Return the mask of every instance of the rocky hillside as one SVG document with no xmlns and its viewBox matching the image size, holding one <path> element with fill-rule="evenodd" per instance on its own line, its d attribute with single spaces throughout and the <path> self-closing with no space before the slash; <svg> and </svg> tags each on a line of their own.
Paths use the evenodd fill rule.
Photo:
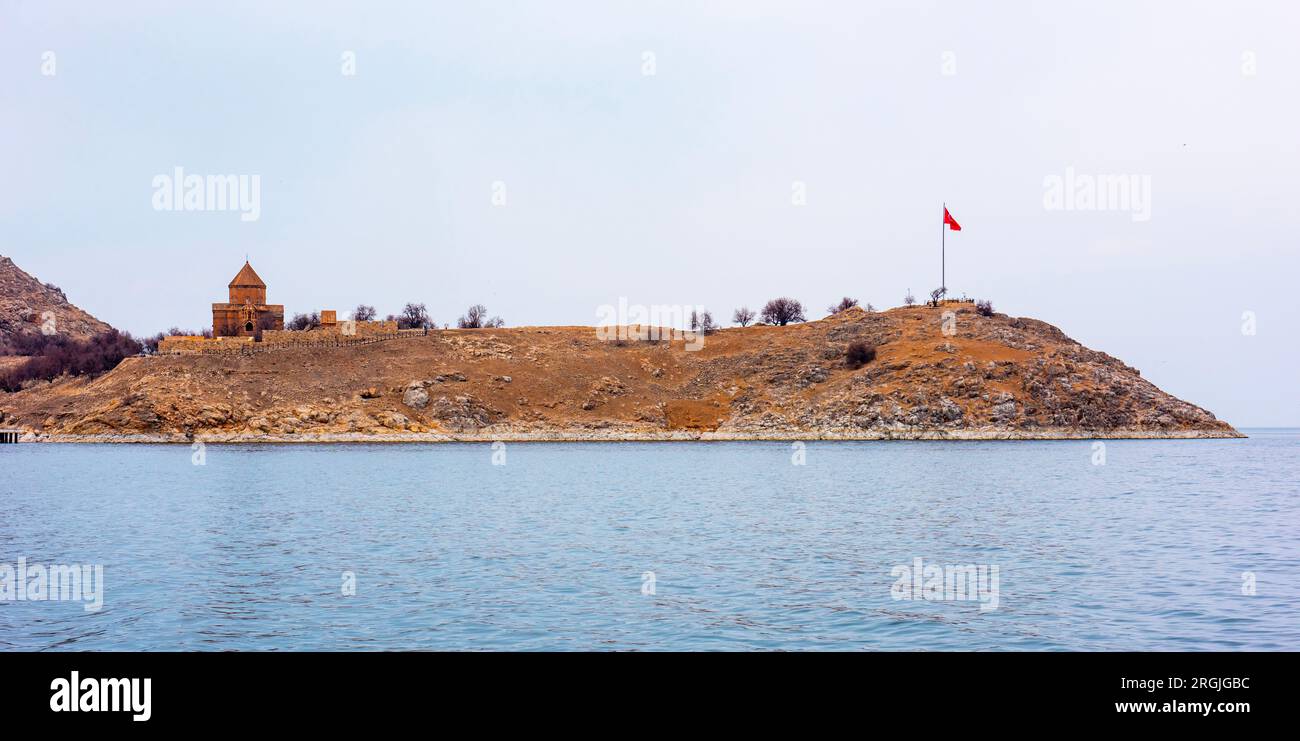
<svg viewBox="0 0 1300 741">
<path fill-rule="evenodd" d="M 15 265 L 9 257 L 0 256 L 0 353 L 8 345 L 10 340 L 22 335 L 35 335 L 44 332 L 66 336 L 76 339 L 86 339 L 109 330 L 110 326 L 70 303 L 61 289 L 41 282 Z"/>
<path fill-rule="evenodd" d="M 1223 437 L 1239 433 L 1207 411 L 1162 392 L 1122 361 L 1082 346 L 1046 322 L 1002 315 L 981 316 L 967 303 L 907 308 L 871 313 L 856 309 L 806 324 L 725 329 L 707 337 L 701 350 L 687 351 L 683 342 L 601 341 L 590 326 L 432 331 L 429 335 L 355 347 L 287 349 L 247 356 L 168 356 L 130 359 L 101 378 L 65 380 L 0 397 L 6 425 L 24 427 L 40 439 L 295 440 L 405 440 L 894 438 Z M 877 346 L 877 358 L 856 370 L 846 365 L 845 350 L 854 341 Z M 951 335 L 942 330 L 945 311 L 956 312 Z"/>
</svg>

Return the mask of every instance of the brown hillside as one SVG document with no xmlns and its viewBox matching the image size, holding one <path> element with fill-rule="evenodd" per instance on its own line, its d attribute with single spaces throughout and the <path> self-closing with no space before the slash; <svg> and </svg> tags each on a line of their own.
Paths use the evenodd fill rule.
<svg viewBox="0 0 1300 741">
<path fill-rule="evenodd" d="M 16 266 L 9 257 L 0 256 L 0 353 L 12 338 L 22 335 L 42 334 L 43 327 L 49 326 L 55 334 L 83 340 L 109 330 L 110 326 L 70 303 L 61 290 L 44 284 Z"/>
<path fill-rule="evenodd" d="M 7 421 L 52 439 L 77 439 L 65 436 L 162 436 L 166 439 L 252 440 L 411 439 L 653 439 L 702 436 L 707 438 L 1056 437 L 1236 437 L 1235 430 L 1206 411 L 1165 394 L 1119 360 L 1081 346 L 1050 325 L 1031 319 L 978 315 L 969 304 L 950 303 L 939 309 L 917 306 L 870 314 L 858 309 L 806 324 L 725 329 L 709 336 L 700 351 L 685 351 L 683 342 L 602 342 L 590 326 L 431 331 L 429 335 L 353 347 L 284 349 L 246 356 L 165 356 L 131 359 L 97 380 L 67 380 L 0 397 Z M 845 366 L 844 350 L 854 340 L 877 345 L 878 358 L 856 371 Z M 956 312 L 955 335 L 941 333 L 942 311 Z"/>
</svg>

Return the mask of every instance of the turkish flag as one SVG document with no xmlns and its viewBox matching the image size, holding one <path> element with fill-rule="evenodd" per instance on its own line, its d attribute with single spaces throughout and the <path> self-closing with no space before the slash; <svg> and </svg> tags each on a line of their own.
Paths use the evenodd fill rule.
<svg viewBox="0 0 1300 741">
<path fill-rule="evenodd" d="M 960 231 L 961 227 L 951 216 L 946 207 L 944 208 L 943 223 L 946 225 L 953 231 Z"/>
</svg>

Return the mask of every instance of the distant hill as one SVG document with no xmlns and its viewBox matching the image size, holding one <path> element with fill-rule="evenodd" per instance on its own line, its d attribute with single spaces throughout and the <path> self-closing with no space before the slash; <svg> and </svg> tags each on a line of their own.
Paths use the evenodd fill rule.
<svg viewBox="0 0 1300 741">
<path fill-rule="evenodd" d="M 450 330 L 356 346 L 287 348 L 254 354 L 133 357 L 97 379 L 70 379 L 0 397 L 11 422 L 43 439 L 164 440 L 546 440 L 771 439 L 1198 437 L 1235 437 L 1238 433 L 1211 413 L 1162 392 L 1125 363 L 1073 341 L 1058 329 L 1035 319 L 980 315 L 970 304 L 950 303 L 938 308 L 919 306 L 870 313 L 855 308 L 825 319 L 801 324 L 725 329 L 708 336 L 699 351 L 687 351 L 682 342 L 602 341 L 592 327 L 538 327 Z M 857 342 L 876 347 L 876 356 L 860 366 L 846 362 L 846 351 Z"/>
<path fill-rule="evenodd" d="M 0 354 L 4 353 L 12 340 L 24 335 L 55 334 L 81 340 L 86 339 L 110 330 L 110 326 L 69 302 L 62 290 L 51 284 L 46 284 L 16 266 L 9 257 L 0 256 Z"/>
</svg>

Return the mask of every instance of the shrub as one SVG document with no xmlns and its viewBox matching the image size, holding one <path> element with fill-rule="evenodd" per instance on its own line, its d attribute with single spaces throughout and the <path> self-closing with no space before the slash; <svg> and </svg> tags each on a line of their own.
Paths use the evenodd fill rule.
<svg viewBox="0 0 1300 741">
<path fill-rule="evenodd" d="M 858 299 L 847 297 L 843 297 L 841 301 L 837 304 L 829 306 L 827 310 L 828 314 L 834 315 L 860 305 Z"/>
<path fill-rule="evenodd" d="M 910 289 L 909 289 L 904 299 L 904 304 L 907 306 L 911 306 L 915 304 L 916 300 Z"/>
<path fill-rule="evenodd" d="M 980 300 L 976 302 L 976 312 L 982 316 L 992 317 L 995 312 L 990 300 Z"/>
<path fill-rule="evenodd" d="M 752 322 L 755 317 L 755 313 L 747 307 L 742 306 L 734 311 L 732 321 L 742 327 L 746 327 Z"/>
<path fill-rule="evenodd" d="M 286 329 L 294 331 L 303 331 L 315 329 L 320 327 L 320 318 L 318 313 L 313 313 L 309 315 L 300 313 L 295 315 L 291 321 L 286 325 Z"/>
<path fill-rule="evenodd" d="M 806 321 L 802 305 L 799 301 L 785 297 L 781 297 L 767 302 L 762 312 L 762 320 L 766 323 L 780 326 L 784 326 L 792 322 L 801 322 Z"/>
<path fill-rule="evenodd" d="M 876 357 L 876 347 L 865 342 L 853 342 L 847 348 L 845 354 L 845 359 L 848 367 L 855 370 L 873 361 Z"/>
<path fill-rule="evenodd" d="M 0 389 L 9 392 L 20 390 L 24 382 L 31 380 L 51 380 L 62 375 L 77 376 L 95 376 L 114 368 L 125 358 L 142 352 L 143 346 L 128 333 L 110 330 L 87 340 L 76 340 L 63 336 L 35 335 L 20 342 L 30 357 L 23 363 L 10 369 L 0 377 Z"/>
<path fill-rule="evenodd" d="M 367 305 L 361 304 L 356 307 L 352 313 L 352 319 L 355 321 L 373 321 L 376 317 L 376 311 L 374 307 Z"/>
</svg>

